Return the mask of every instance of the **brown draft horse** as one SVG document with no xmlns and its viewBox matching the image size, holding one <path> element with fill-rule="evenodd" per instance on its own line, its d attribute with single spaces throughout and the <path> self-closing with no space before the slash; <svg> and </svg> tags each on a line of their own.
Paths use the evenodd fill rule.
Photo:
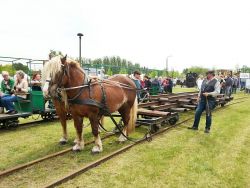
<svg viewBox="0 0 250 188">
<path fill-rule="evenodd" d="M 136 87 L 133 81 L 129 78 L 121 75 L 117 75 L 103 81 L 97 80 L 89 80 L 88 76 L 84 72 L 80 67 L 78 63 L 65 57 L 58 56 L 53 58 L 45 64 L 43 76 L 46 80 L 51 80 L 57 87 L 56 91 L 64 93 L 66 106 L 68 105 L 67 102 L 69 102 L 69 106 L 70 112 L 74 121 L 74 125 L 77 133 L 77 140 L 76 144 L 73 148 L 73 150 L 81 150 L 84 146 L 84 142 L 82 138 L 82 127 L 83 117 L 89 118 L 91 124 L 92 132 L 95 138 L 95 145 L 92 150 L 92 152 L 100 152 L 103 150 L 101 141 L 98 130 L 100 118 L 105 114 L 105 109 L 111 113 L 118 111 L 121 115 L 124 125 L 123 134 L 127 135 L 133 131 L 135 127 L 135 123 L 137 116 L 137 106 Z M 120 141 L 125 141 L 126 139 L 122 134 L 119 138 Z M 50 88 L 47 85 L 44 90 L 45 95 Z"/>
</svg>

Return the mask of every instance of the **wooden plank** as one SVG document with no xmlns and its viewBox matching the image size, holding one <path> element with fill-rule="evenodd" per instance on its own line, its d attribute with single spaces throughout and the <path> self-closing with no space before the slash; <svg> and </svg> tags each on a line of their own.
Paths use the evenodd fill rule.
<svg viewBox="0 0 250 188">
<path fill-rule="evenodd" d="M 169 112 L 165 112 L 153 110 L 149 110 L 141 108 L 140 110 L 139 108 L 137 114 L 140 115 L 145 115 L 155 117 L 165 117 L 171 115 L 171 113 Z"/>
<path fill-rule="evenodd" d="M 195 109 L 196 107 L 196 105 L 180 105 L 185 108 Z"/>
<path fill-rule="evenodd" d="M 184 112 L 190 109 L 184 108 L 170 108 L 169 110 L 172 112 Z"/>
<path fill-rule="evenodd" d="M 138 104 L 138 108 L 145 108 L 153 105 L 157 105 L 160 103 L 155 101 L 153 102 L 142 103 Z"/>
<path fill-rule="evenodd" d="M 190 103 L 191 101 L 191 99 L 179 99 L 178 102 L 183 103 Z"/>
<path fill-rule="evenodd" d="M 159 98 L 158 100 L 161 102 L 169 102 L 169 99 L 167 98 Z"/>
<path fill-rule="evenodd" d="M 150 106 L 149 108 L 153 110 L 168 110 L 166 109 L 177 107 L 177 104 L 175 103 L 167 103 L 167 104 L 156 106 Z"/>
</svg>

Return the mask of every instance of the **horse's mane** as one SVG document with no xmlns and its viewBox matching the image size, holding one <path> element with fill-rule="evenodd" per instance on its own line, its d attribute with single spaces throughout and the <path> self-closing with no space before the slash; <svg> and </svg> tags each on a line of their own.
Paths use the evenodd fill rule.
<svg viewBox="0 0 250 188">
<path fill-rule="evenodd" d="M 62 63 L 61 60 L 62 56 L 58 56 L 54 57 L 50 60 L 45 63 L 42 73 L 42 78 L 43 82 L 45 82 L 47 78 L 51 78 L 51 80 L 54 80 L 57 73 L 61 72 L 61 67 Z M 66 60 L 67 65 L 71 67 L 72 68 L 76 68 L 82 71 L 83 73 L 83 71 L 80 66 L 78 62 L 72 59 L 68 58 Z"/>
</svg>

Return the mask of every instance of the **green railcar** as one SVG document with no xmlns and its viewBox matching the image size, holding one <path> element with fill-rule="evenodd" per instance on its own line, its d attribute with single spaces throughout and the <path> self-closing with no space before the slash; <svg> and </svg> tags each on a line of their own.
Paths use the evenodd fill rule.
<svg viewBox="0 0 250 188">
<path fill-rule="evenodd" d="M 29 91 L 26 99 L 20 99 L 16 102 L 15 103 L 15 109 L 19 112 L 17 113 L 28 112 L 35 114 L 45 112 L 45 102 L 42 91 Z"/>
<path fill-rule="evenodd" d="M 19 97 L 18 101 L 14 103 L 15 109 L 18 113 L 14 114 L 0 114 L 0 128 L 5 127 L 14 127 L 18 126 L 18 118 L 23 117 L 21 118 L 26 118 L 32 116 L 33 114 L 37 114 L 41 115 L 41 118 L 45 120 L 50 120 L 54 119 L 56 113 L 55 110 L 51 104 L 50 101 L 47 101 L 44 99 L 42 91 L 34 91 L 30 90 L 27 94 L 27 98 L 25 99 L 20 99 Z"/>
</svg>

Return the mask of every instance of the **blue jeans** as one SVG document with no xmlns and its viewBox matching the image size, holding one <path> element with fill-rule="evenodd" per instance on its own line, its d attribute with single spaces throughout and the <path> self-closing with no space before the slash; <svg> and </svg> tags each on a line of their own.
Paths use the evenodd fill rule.
<svg viewBox="0 0 250 188">
<path fill-rule="evenodd" d="M 4 107 L 3 102 L 2 104 L 2 100 L 6 97 L 11 95 L 8 94 L 4 94 L 4 95 L 0 97 L 0 107 Z"/>
<path fill-rule="evenodd" d="M 16 102 L 18 98 L 18 97 L 14 95 L 13 96 L 11 95 L 7 95 L 9 96 L 5 96 L 1 98 L 1 102 L 2 104 L 6 109 L 7 110 L 11 111 L 14 110 L 15 110 L 14 107 L 13 102 Z"/>
<path fill-rule="evenodd" d="M 201 97 L 201 99 L 198 105 L 196 110 L 195 117 L 194 121 L 193 126 L 194 127 L 198 128 L 201 116 L 203 111 L 206 110 L 207 104 L 206 99 L 205 97 Z M 208 102 L 209 110 L 207 110 L 206 115 L 206 126 L 205 128 L 210 130 L 211 125 L 212 121 L 212 116 L 211 111 L 214 109 L 215 105 L 215 101 L 212 99 L 208 99 Z"/>
<path fill-rule="evenodd" d="M 225 95 L 229 97 L 231 96 L 231 91 L 232 93 L 231 88 L 232 90 L 231 86 L 226 86 Z"/>
</svg>

